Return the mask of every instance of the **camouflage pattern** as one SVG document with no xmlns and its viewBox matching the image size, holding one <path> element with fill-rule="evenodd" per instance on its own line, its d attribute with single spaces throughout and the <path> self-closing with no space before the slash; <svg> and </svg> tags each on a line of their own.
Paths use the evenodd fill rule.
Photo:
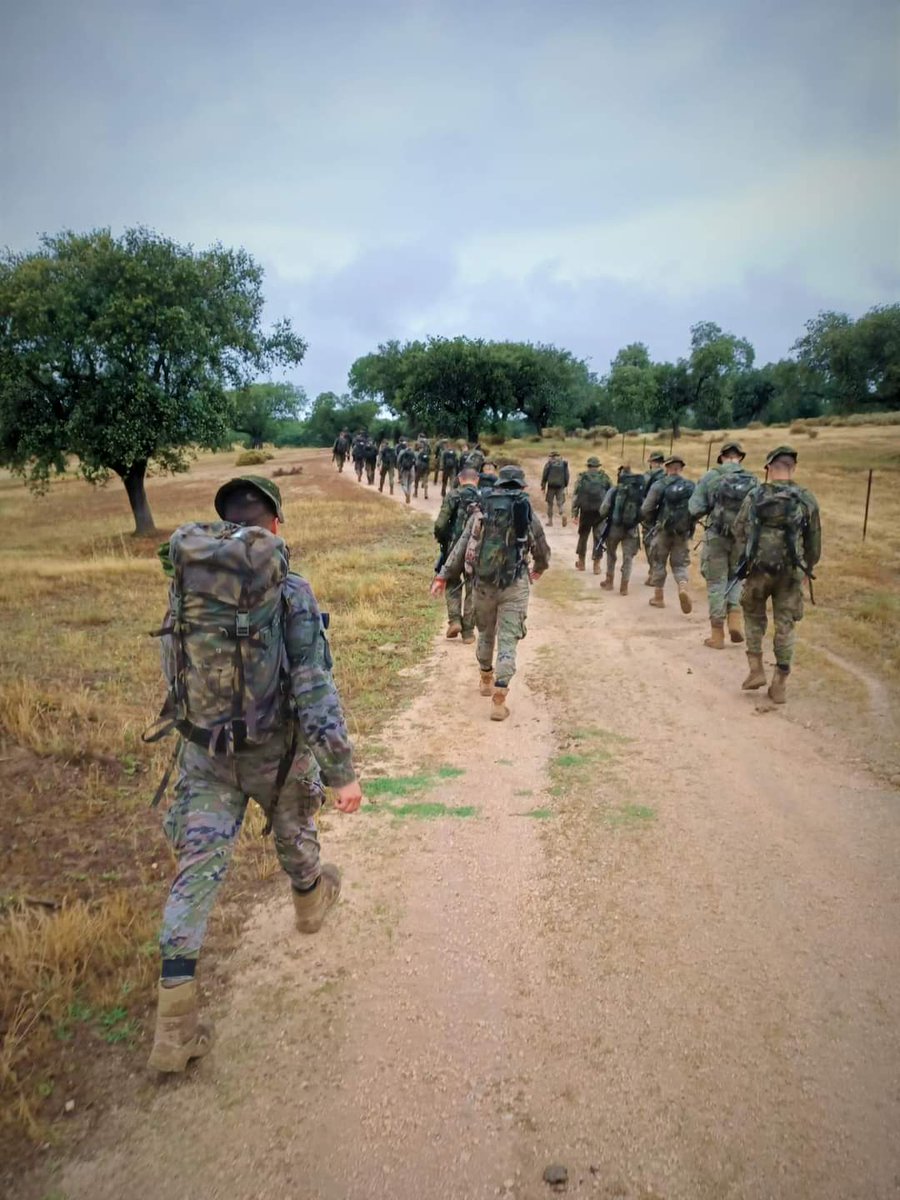
<svg viewBox="0 0 900 1200">
<path fill-rule="evenodd" d="M 468 520 L 472 504 L 478 503 L 480 499 L 479 489 L 473 485 L 466 485 L 461 488 L 455 488 L 445 497 L 434 525 L 434 536 L 441 547 L 451 550 L 462 533 Z"/>
<path fill-rule="evenodd" d="M 396 448 L 385 442 L 381 447 L 379 453 L 380 474 L 379 483 L 379 491 L 383 493 L 386 476 L 389 481 L 390 494 L 393 494 L 397 456 Z"/>
<path fill-rule="evenodd" d="M 364 459 L 367 481 L 370 486 L 374 484 L 379 451 L 377 446 L 373 440 L 369 437 L 364 444 Z"/>
<path fill-rule="evenodd" d="M 440 438 L 434 444 L 433 485 L 437 485 L 439 473 L 441 467 L 442 458 L 444 450 L 448 447 L 448 439 L 444 438 Z"/>
<path fill-rule="evenodd" d="M 660 528 L 654 530 L 649 546 L 648 555 L 650 568 L 649 579 L 652 586 L 659 588 L 664 587 L 667 576 L 667 564 L 676 582 L 688 582 L 690 559 L 690 536 L 682 536 Z"/>
<path fill-rule="evenodd" d="M 456 487 L 459 466 L 459 456 L 450 445 L 446 445 L 440 456 L 441 490 L 442 497 L 446 495 L 448 487 Z"/>
<path fill-rule="evenodd" d="M 604 521 L 599 511 L 589 510 L 582 510 L 578 515 L 578 536 L 576 548 L 577 558 L 584 559 L 586 555 L 589 535 L 591 539 L 591 555 L 596 547 Z"/>
<path fill-rule="evenodd" d="M 784 498 L 785 515 L 793 507 L 803 519 L 802 526 L 793 527 L 790 533 L 794 559 L 812 570 L 821 558 L 821 520 L 816 498 L 809 490 L 791 482 L 762 483 L 747 496 L 734 524 L 733 531 L 735 543 L 745 550 L 753 532 L 755 510 L 760 503 Z M 783 572 L 792 572 L 796 565 L 787 549 L 785 535 L 788 531 L 766 526 L 759 531 L 758 550 L 783 564 Z"/>
<path fill-rule="evenodd" d="M 776 663 L 781 667 L 791 667 L 795 642 L 795 624 L 803 618 L 804 606 L 802 588 L 802 573 L 797 572 L 781 575 L 770 575 L 763 572 L 753 572 L 745 579 L 741 603 L 742 603 L 747 654 L 762 654 L 762 644 L 767 628 L 767 602 L 771 597 L 774 623 L 774 648 Z"/>
<path fill-rule="evenodd" d="M 460 470 L 465 465 L 480 473 L 485 461 L 485 455 L 479 444 L 476 445 L 461 455 L 459 466 Z"/>
<path fill-rule="evenodd" d="M 528 574 L 523 574 L 506 588 L 475 582 L 474 613 L 478 635 L 476 655 L 480 668 L 484 671 L 494 669 L 496 686 L 507 686 L 515 673 L 517 643 L 526 635 L 526 621 L 530 588 Z"/>
<path fill-rule="evenodd" d="M 427 445 L 420 446 L 416 454 L 414 470 L 414 495 L 418 496 L 420 485 L 423 490 L 424 498 L 428 499 L 428 487 L 430 468 L 430 450 Z"/>
<path fill-rule="evenodd" d="M 253 475 L 246 475 L 233 478 L 225 483 L 218 489 L 214 501 L 214 506 L 219 517 L 224 518 L 224 507 L 226 499 L 233 493 L 250 490 L 255 493 L 270 505 L 275 516 L 283 523 L 285 519 L 282 504 L 281 492 L 278 486 L 273 480 L 266 477 Z"/>
<path fill-rule="evenodd" d="M 598 512 L 612 484 L 607 474 L 599 468 L 594 468 L 581 472 L 577 477 L 574 489 L 572 503 L 572 515 L 577 518 L 582 509 L 587 509 Z M 587 491 L 598 492 L 602 486 L 604 494 L 598 501 L 592 497 L 587 498 Z"/>
<path fill-rule="evenodd" d="M 413 478 L 415 466 L 415 453 L 407 446 L 398 449 L 397 458 L 398 473 L 401 490 L 406 497 L 411 497 Z"/>
<path fill-rule="evenodd" d="M 727 612 L 740 607 L 742 584 L 738 582 L 731 590 L 726 603 L 725 594 L 729 582 L 734 576 L 742 549 L 733 537 L 708 527 L 705 532 L 700 563 L 701 573 L 706 581 L 710 621 L 726 620 Z M 719 464 L 704 474 L 698 482 L 689 502 L 689 512 L 698 518 L 712 513 L 716 504 L 716 494 L 724 476 L 741 472 L 745 469 L 738 463 L 729 462 Z"/>
<path fill-rule="evenodd" d="M 650 469 L 644 473 L 645 499 L 654 484 L 666 476 L 664 468 L 660 465 Z M 642 541 L 644 550 L 649 560 L 650 554 L 650 544 L 652 540 L 653 526 L 642 518 Z"/>
<path fill-rule="evenodd" d="M 463 636 L 471 635 L 475 627 L 475 590 L 473 577 L 463 574 L 455 584 L 448 584 L 445 595 L 448 621 L 451 624 L 455 622 L 461 624 Z"/>
<path fill-rule="evenodd" d="M 615 574 L 617 551 L 621 548 L 622 557 L 621 578 L 622 582 L 628 582 L 631 576 L 633 560 L 639 549 L 639 538 L 637 528 L 626 530 L 622 525 L 612 525 L 607 535 L 606 548 L 606 570 L 609 575 Z"/>
<path fill-rule="evenodd" d="M 547 506 L 548 517 L 552 522 L 554 512 L 555 507 L 561 516 L 565 514 L 565 508 L 567 497 L 567 492 L 565 487 L 553 487 L 547 486 L 545 495 Z"/>
</svg>

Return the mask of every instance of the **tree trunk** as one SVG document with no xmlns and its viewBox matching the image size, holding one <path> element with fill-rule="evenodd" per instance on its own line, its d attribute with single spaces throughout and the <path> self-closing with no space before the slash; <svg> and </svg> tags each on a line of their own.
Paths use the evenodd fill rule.
<svg viewBox="0 0 900 1200">
<path fill-rule="evenodd" d="M 679 439 L 681 435 L 681 423 L 679 414 L 674 414 L 672 422 L 672 430 L 673 440 Z"/>
<path fill-rule="evenodd" d="M 145 484 L 145 477 L 148 463 L 145 459 L 132 463 L 125 473 L 120 472 L 130 503 L 135 522 L 135 535 L 140 537 L 153 535 L 156 531 L 152 512 L 146 495 Z"/>
</svg>

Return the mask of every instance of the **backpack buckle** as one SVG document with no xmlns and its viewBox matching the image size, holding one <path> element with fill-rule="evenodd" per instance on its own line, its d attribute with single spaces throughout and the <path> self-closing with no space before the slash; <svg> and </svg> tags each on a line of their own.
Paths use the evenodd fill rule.
<svg viewBox="0 0 900 1200">
<path fill-rule="evenodd" d="M 250 636 L 250 615 L 249 611 L 238 611 L 236 615 L 236 620 L 235 624 L 236 630 L 236 636 L 240 638 Z"/>
</svg>

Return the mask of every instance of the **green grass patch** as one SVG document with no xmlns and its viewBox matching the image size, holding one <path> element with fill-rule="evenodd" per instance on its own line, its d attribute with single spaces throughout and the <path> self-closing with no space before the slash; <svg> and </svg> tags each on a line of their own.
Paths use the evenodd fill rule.
<svg viewBox="0 0 900 1200">
<path fill-rule="evenodd" d="M 535 808 L 517 815 L 533 819 L 542 821 L 551 819 L 554 815 L 553 810 L 546 808 Z"/>
<path fill-rule="evenodd" d="M 389 812 L 395 818 L 410 818 L 422 820 L 432 820 L 443 817 L 456 818 L 469 818 L 476 815 L 478 809 L 474 806 L 451 806 L 436 802 L 419 802 L 387 807 Z"/>
<path fill-rule="evenodd" d="M 612 827 L 638 826 L 646 824 L 656 819 L 656 812 L 652 807 L 634 804 L 624 804 L 615 809 L 607 810 L 603 815 L 604 821 Z"/>
<path fill-rule="evenodd" d="M 366 782 L 365 791 L 368 797 L 375 799 L 382 797 L 404 797 L 418 794 L 446 780 L 457 778 L 465 773 L 462 769 L 450 766 L 442 766 L 433 772 L 423 772 L 414 775 L 393 777 L 376 777 Z"/>
</svg>

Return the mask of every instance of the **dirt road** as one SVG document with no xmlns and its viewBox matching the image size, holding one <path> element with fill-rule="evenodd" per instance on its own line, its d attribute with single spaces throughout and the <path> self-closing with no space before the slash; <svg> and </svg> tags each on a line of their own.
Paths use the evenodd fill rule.
<svg viewBox="0 0 900 1200">
<path fill-rule="evenodd" d="M 553 568 L 535 590 L 508 722 L 490 723 L 470 648 L 442 640 L 409 684 L 411 707 L 383 736 L 391 776 L 431 771 L 427 812 L 386 805 L 352 819 L 327 818 L 326 848 L 345 870 L 345 896 L 333 922 L 315 939 L 297 939 L 283 895 L 258 910 L 244 938 L 214 1053 L 183 1081 L 147 1088 L 140 1111 L 117 1112 L 102 1150 L 63 1169 L 57 1187 L 66 1200 L 237 1200 L 289 1196 L 305 1200 L 474 1200 L 501 1195 L 531 1199 L 551 1194 L 541 1175 L 550 1163 L 568 1168 L 568 1194 L 665 1200 L 883 1200 L 900 1195 L 900 822 L 897 793 L 843 760 L 840 739 L 806 725 L 802 705 L 758 714 L 757 699 L 738 690 L 745 661 L 738 648 L 715 654 L 703 648 L 704 606 L 698 593 L 695 615 L 649 609 L 640 563 L 629 597 L 599 591 L 597 578 L 574 573 L 574 532 L 552 529 Z"/>
</svg>

